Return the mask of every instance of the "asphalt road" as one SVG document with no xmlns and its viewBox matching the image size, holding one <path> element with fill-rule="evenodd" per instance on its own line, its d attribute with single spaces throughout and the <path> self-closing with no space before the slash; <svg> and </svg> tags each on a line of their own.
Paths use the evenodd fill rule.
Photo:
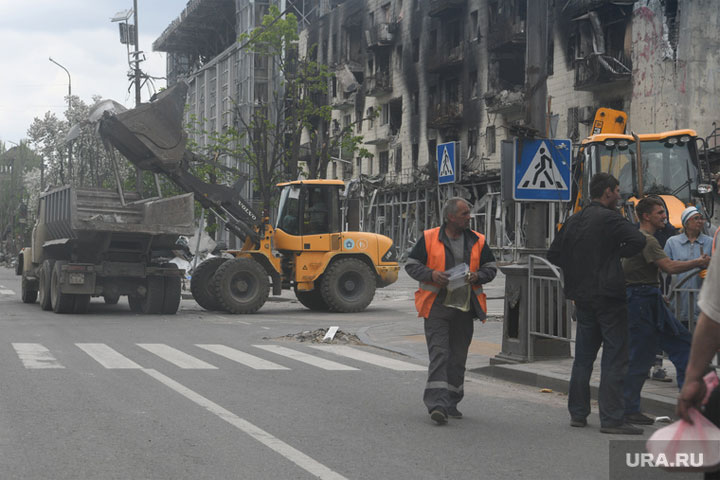
<svg viewBox="0 0 720 480">
<path fill-rule="evenodd" d="M 465 400 L 459 405 L 466 417 L 439 428 L 430 421 L 421 400 L 426 376 L 422 362 L 378 348 L 359 346 L 331 351 L 281 336 L 336 325 L 350 334 L 366 327 L 413 314 L 408 284 L 380 292 L 368 311 L 355 315 L 319 314 L 307 311 L 289 295 L 267 303 L 257 315 L 241 316 L 205 312 L 191 300 L 184 300 L 177 316 L 149 316 L 130 313 L 125 299 L 111 307 L 94 298 L 87 316 L 59 315 L 20 302 L 19 280 L 10 269 L 0 269 L 0 479 L 356 479 L 409 479 L 608 478 L 608 438 L 594 428 L 578 429 L 569 428 L 565 396 L 475 375 L 468 377 Z"/>
</svg>

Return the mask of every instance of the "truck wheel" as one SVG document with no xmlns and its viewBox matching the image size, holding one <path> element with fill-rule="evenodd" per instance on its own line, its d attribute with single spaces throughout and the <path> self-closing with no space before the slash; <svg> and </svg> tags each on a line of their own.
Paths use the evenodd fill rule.
<svg viewBox="0 0 720 480">
<path fill-rule="evenodd" d="M 164 314 L 175 314 L 178 310 L 181 299 L 181 278 L 178 276 L 169 276 L 164 278 L 164 290 L 163 303 L 161 311 Z M 162 264 L 162 267 L 178 269 L 177 265 L 170 263 Z"/>
<path fill-rule="evenodd" d="M 38 289 L 39 303 L 42 309 L 47 311 L 52 310 L 51 295 L 51 277 L 55 260 L 44 260 L 39 270 L 39 285 Z"/>
<path fill-rule="evenodd" d="M 319 282 L 316 282 L 316 289 L 309 291 L 299 291 L 295 286 L 294 291 L 296 297 L 300 303 L 309 309 L 315 311 L 328 311 L 329 309 L 327 304 L 323 298 L 319 286 Z"/>
<path fill-rule="evenodd" d="M 147 289 L 145 297 L 141 299 L 141 309 L 144 314 L 158 314 L 162 312 L 164 297 L 164 284 L 163 277 L 157 276 L 149 276 L 147 279 Z"/>
<path fill-rule="evenodd" d="M 236 258 L 227 261 L 218 268 L 213 280 L 215 294 L 224 309 L 231 313 L 253 313 L 263 306 L 267 299 L 269 294 L 270 285 L 267 272 L 258 262 L 249 258 Z"/>
<path fill-rule="evenodd" d="M 116 305 L 119 301 L 120 295 L 118 294 L 107 294 L 103 296 L 105 304 L 112 305 Z"/>
<path fill-rule="evenodd" d="M 78 314 L 86 314 L 90 303 L 91 297 L 89 294 L 80 294 L 76 295 L 73 295 L 74 299 L 74 304 L 73 313 Z"/>
<path fill-rule="evenodd" d="M 136 312 L 138 313 L 142 311 L 142 304 L 143 298 L 138 296 L 128 295 L 128 301 L 129 307 L 132 312 Z"/>
<path fill-rule="evenodd" d="M 74 308 L 74 295 L 60 293 L 61 284 L 60 273 L 61 266 L 66 262 L 56 261 L 52 271 L 51 278 L 50 297 L 53 311 L 60 314 L 71 313 Z"/>
<path fill-rule="evenodd" d="M 331 265 L 325 272 L 321 284 L 321 290 L 322 296 L 331 311 L 346 313 L 362 311 L 367 307 L 374 297 L 376 286 L 375 277 L 369 267 L 361 260 L 354 258 L 339 259 Z"/>
<path fill-rule="evenodd" d="M 192 273 L 190 287 L 191 293 L 196 301 L 202 308 L 212 311 L 223 311 L 222 305 L 215 295 L 213 284 L 213 278 L 219 267 L 229 259 L 218 257 L 214 257 L 206 260 L 199 265 Z"/>
<path fill-rule="evenodd" d="M 37 282 L 28 279 L 25 272 L 23 272 L 21 282 L 21 298 L 23 302 L 29 304 L 33 303 L 37 300 L 38 294 L 38 287 Z"/>
</svg>

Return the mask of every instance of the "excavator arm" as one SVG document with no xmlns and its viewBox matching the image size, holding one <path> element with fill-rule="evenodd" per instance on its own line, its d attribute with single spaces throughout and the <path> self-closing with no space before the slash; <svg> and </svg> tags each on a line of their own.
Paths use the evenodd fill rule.
<svg viewBox="0 0 720 480">
<path fill-rule="evenodd" d="M 236 189 L 224 185 L 212 184 L 205 182 L 188 172 L 187 167 L 194 155 L 185 149 L 186 137 L 182 127 L 183 113 L 188 86 L 183 81 L 168 89 L 162 92 L 155 101 L 141 105 L 137 108 L 113 115 L 108 112 L 104 114 L 99 127 L 100 134 L 106 144 L 112 145 L 132 163 L 141 169 L 163 174 L 184 191 L 193 193 L 196 200 L 205 208 L 210 210 L 224 221 L 227 229 L 242 239 L 249 238 L 257 245 L 264 234 L 264 221 L 247 200 L 242 197 Z"/>
</svg>

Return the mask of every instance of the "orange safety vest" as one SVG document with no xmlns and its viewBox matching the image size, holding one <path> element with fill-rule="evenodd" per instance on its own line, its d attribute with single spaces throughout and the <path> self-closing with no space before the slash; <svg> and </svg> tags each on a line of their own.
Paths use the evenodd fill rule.
<svg viewBox="0 0 720 480">
<path fill-rule="evenodd" d="M 441 226 L 432 229 L 424 231 L 425 246 L 427 254 L 427 261 L 426 266 L 434 270 L 445 271 L 445 246 L 439 238 L 440 230 Z M 420 317 L 428 318 L 429 314 L 434 301 L 442 287 L 435 283 L 431 282 L 420 282 L 419 287 L 415 294 L 415 303 L 419 318 Z M 485 236 L 475 231 L 472 232 L 479 238 L 472 248 L 469 268 L 471 272 L 475 272 L 479 269 L 481 254 L 485 241 Z M 483 311 L 487 312 L 486 298 L 481 285 L 472 285 L 472 289 Z"/>
</svg>

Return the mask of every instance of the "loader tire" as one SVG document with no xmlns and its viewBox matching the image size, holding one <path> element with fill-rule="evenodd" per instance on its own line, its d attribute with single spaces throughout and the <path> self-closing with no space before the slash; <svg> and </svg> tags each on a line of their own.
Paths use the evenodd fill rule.
<svg viewBox="0 0 720 480">
<path fill-rule="evenodd" d="M 51 295 L 51 277 L 55 260 L 48 259 L 43 261 L 39 271 L 38 291 L 39 303 L 42 309 L 48 311 L 52 310 Z"/>
<path fill-rule="evenodd" d="M 345 313 L 358 312 L 364 310 L 370 303 L 374 297 L 376 286 L 375 276 L 365 262 L 355 258 L 338 259 L 325 271 L 321 284 L 321 295 L 331 311 Z"/>
<path fill-rule="evenodd" d="M 327 304 L 323 298 L 319 286 L 319 282 L 316 282 L 316 286 L 314 290 L 308 291 L 299 291 L 295 286 L 294 291 L 296 297 L 301 304 L 311 310 L 327 312 L 329 309 Z"/>
<path fill-rule="evenodd" d="M 192 273 L 190 287 L 191 293 L 198 305 L 207 310 L 214 311 L 223 311 L 222 305 L 215 295 L 213 278 L 219 267 L 229 259 L 218 257 L 214 257 L 206 260 L 199 265 Z"/>
<path fill-rule="evenodd" d="M 180 304 L 182 291 L 181 278 L 178 276 L 168 276 L 164 278 L 164 291 L 163 304 L 161 309 L 161 313 L 166 314 L 175 314 L 178 310 Z M 162 264 L 162 267 L 178 269 L 177 265 L 170 263 Z"/>
<path fill-rule="evenodd" d="M 51 282 L 50 293 L 52 308 L 54 312 L 59 314 L 72 313 L 75 305 L 75 295 L 61 293 L 60 289 L 61 285 L 61 267 L 67 262 L 61 261 L 57 261 L 54 265 L 51 276 Z"/>
<path fill-rule="evenodd" d="M 223 309 L 231 313 L 240 314 L 254 313 L 263 306 L 269 296 L 270 284 L 267 272 L 259 263 L 250 258 L 235 258 L 227 261 L 218 268 L 213 280 L 215 295 Z"/>
<path fill-rule="evenodd" d="M 33 281 L 27 278 L 25 272 L 23 272 L 21 282 L 21 298 L 23 302 L 29 304 L 33 303 L 37 300 L 38 294 L 38 285 L 37 281 Z"/>
<path fill-rule="evenodd" d="M 141 311 L 145 314 L 157 314 L 162 313 L 165 289 L 164 286 L 164 278 L 159 276 L 149 276 L 147 279 L 147 288 L 145 297 L 141 298 Z"/>
</svg>

